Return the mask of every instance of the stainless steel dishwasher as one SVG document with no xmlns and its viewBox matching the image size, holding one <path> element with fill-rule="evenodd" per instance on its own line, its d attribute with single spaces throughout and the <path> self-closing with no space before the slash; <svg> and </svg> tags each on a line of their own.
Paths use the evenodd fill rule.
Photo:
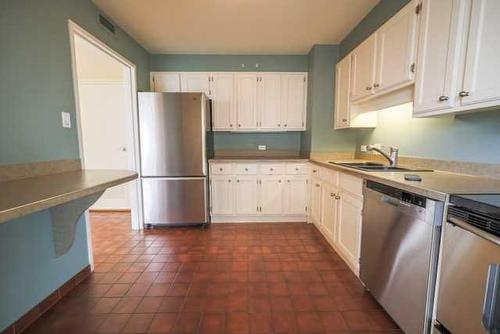
<svg viewBox="0 0 500 334">
<path fill-rule="evenodd" d="M 370 181 L 365 181 L 360 264 L 360 279 L 375 298 L 405 333 L 430 333 L 432 326 L 432 310 L 439 244 L 444 207 L 443 203 L 389 186 Z"/>
</svg>

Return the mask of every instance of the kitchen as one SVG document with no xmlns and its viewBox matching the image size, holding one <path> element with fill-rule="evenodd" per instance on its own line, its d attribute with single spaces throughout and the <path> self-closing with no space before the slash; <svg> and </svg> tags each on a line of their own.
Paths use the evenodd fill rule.
<svg viewBox="0 0 500 334">
<path fill-rule="evenodd" d="M 134 64 L 137 70 L 137 135 L 141 165 L 126 172 L 83 171 L 90 183 L 84 185 L 74 161 L 71 177 L 46 164 L 44 173 L 27 177 L 30 163 L 79 159 L 78 134 L 74 128 L 61 130 L 39 121 L 43 142 L 26 135 L 34 125 L 6 110 L 36 110 L 35 102 L 21 101 L 11 87 L 2 88 L 2 153 L 1 246 L 5 272 L 12 271 L 1 279 L 0 327 L 6 333 L 73 332 L 77 323 L 83 332 L 239 332 L 312 333 L 335 332 L 487 333 L 499 330 L 497 311 L 499 194 L 500 84 L 494 70 L 500 67 L 497 47 L 499 6 L 492 0 L 408 1 L 359 1 L 336 27 L 337 38 L 324 41 L 320 38 L 292 52 L 284 45 L 227 42 L 225 49 L 209 38 L 192 37 L 192 45 L 179 43 L 179 49 L 161 50 L 172 34 L 146 34 L 166 22 L 142 26 L 133 20 L 165 11 L 127 1 L 75 1 L 81 12 L 70 6 L 2 4 L 7 30 L 14 36 L 31 23 L 48 24 L 42 14 L 50 8 L 59 13 L 53 27 L 65 51 L 65 95 L 71 95 L 71 60 L 65 27 L 68 19 Z M 143 231 L 103 223 L 115 220 L 113 214 L 91 212 L 92 232 L 84 227 L 88 216 L 79 217 L 108 188 L 129 181 L 142 187 Z M 9 54 L 7 77 L 20 78 L 24 59 L 13 55 L 30 53 L 32 46 L 47 50 L 45 72 L 59 55 L 36 43 L 24 45 L 3 34 Z M 68 111 L 78 125 L 73 97 L 63 101 L 55 95 L 40 107 Z M 157 185 L 184 178 L 197 178 L 198 189 Z M 173 118 L 190 114 L 185 131 L 177 126 L 163 131 Z M 33 226 L 46 244 L 31 238 L 27 248 L 27 226 Z M 94 272 L 90 267 L 86 240 L 94 239 Z M 78 195 L 50 185 L 67 182 L 77 189 Z M 45 284 L 26 276 L 25 268 L 32 268 Z M 199 107 L 189 109 L 181 96 L 199 102 Z M 323 17 L 300 2 L 305 15 Z M 50 187 L 53 196 L 30 190 Z M 16 133 L 5 123 L 15 120 L 20 130 Z M 191 222 L 205 227 L 168 227 Z M 27 15 L 14 25 L 12 17 L 21 12 Z M 174 161 L 162 159 L 162 153 L 180 158 Z M 233 14 L 242 9 L 236 6 L 223 8 Z M 56 88 L 60 81 L 46 73 Z M 20 91 L 38 91 L 28 85 Z M 61 274 L 54 279 L 48 268 Z M 135 251 L 139 258 L 127 263 Z M 20 281 L 29 291 L 21 291 Z"/>
</svg>

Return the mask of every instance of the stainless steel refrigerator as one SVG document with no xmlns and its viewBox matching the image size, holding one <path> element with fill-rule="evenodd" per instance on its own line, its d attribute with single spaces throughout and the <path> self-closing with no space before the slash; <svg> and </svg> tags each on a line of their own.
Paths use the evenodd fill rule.
<svg viewBox="0 0 500 334">
<path fill-rule="evenodd" d="M 210 100 L 202 93 L 170 93 L 140 92 L 138 96 L 142 194 L 145 227 L 162 226 L 172 226 L 196 224 L 204 224 L 209 222 L 208 167 L 207 161 L 213 154 L 213 143 L 211 129 L 211 115 Z"/>
</svg>

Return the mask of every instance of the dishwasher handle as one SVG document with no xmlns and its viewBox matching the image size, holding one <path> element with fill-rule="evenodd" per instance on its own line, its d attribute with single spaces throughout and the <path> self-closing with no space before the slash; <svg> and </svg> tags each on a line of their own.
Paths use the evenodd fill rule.
<svg viewBox="0 0 500 334">
<path fill-rule="evenodd" d="M 500 291 L 499 286 L 500 270 L 499 265 L 495 264 L 490 264 L 488 271 L 488 275 L 485 294 L 483 309 L 482 323 L 485 329 L 490 333 L 498 333 L 500 329 L 500 309 L 497 304 L 500 302 Z"/>
</svg>

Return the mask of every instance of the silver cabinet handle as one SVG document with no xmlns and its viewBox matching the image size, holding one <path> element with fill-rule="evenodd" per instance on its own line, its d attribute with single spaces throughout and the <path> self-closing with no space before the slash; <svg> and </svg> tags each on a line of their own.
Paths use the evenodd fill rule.
<svg viewBox="0 0 500 334">
<path fill-rule="evenodd" d="M 229 178 L 228 183 L 231 183 L 231 180 Z"/>
<path fill-rule="evenodd" d="M 339 200 L 341 197 L 338 195 L 336 195 L 335 198 L 337 200 Z"/>
<path fill-rule="evenodd" d="M 235 182 L 239 183 L 241 181 L 239 179 Z"/>
<path fill-rule="evenodd" d="M 490 264 L 488 270 L 488 274 L 485 294 L 483 308 L 482 321 L 483 327 L 489 331 L 487 332 L 495 332 L 494 328 L 498 326 L 498 318 L 496 310 L 497 305 L 496 301 L 498 300 L 499 294 L 498 285 L 499 281 L 499 265 L 495 264 Z"/>
<path fill-rule="evenodd" d="M 461 97 L 465 97 L 469 96 L 469 92 L 467 91 L 462 91 L 457 94 Z"/>
<path fill-rule="evenodd" d="M 270 171 L 273 171 L 275 169 L 271 168 L 270 167 Z"/>
<path fill-rule="evenodd" d="M 343 118 L 345 119 L 342 119 L 342 122 L 347 122 L 347 119 Z"/>
<path fill-rule="evenodd" d="M 234 125 L 230 123 L 230 127 L 232 128 L 233 126 Z"/>
<path fill-rule="evenodd" d="M 245 168 L 245 171 L 248 171 L 248 168 Z"/>
<path fill-rule="evenodd" d="M 443 101 L 447 101 L 450 99 L 448 98 L 450 97 L 446 96 L 443 95 L 439 97 L 438 100 L 438 101 L 443 102 Z"/>
<path fill-rule="evenodd" d="M 316 173 L 318 171 L 316 170 L 312 170 L 313 173 Z"/>
<path fill-rule="evenodd" d="M 335 194 L 333 193 L 330 194 L 331 197 L 335 197 Z"/>
<path fill-rule="evenodd" d="M 294 169 L 297 171 L 299 171 L 299 168 L 297 167 Z"/>
<path fill-rule="evenodd" d="M 284 124 L 284 127 L 287 127 L 287 124 Z"/>
<path fill-rule="evenodd" d="M 238 127 L 241 127 L 241 124 L 238 124 Z"/>
<path fill-rule="evenodd" d="M 219 168 L 219 171 L 223 171 L 223 168 Z"/>
<path fill-rule="evenodd" d="M 320 184 L 317 184 L 314 186 L 319 187 L 320 187 Z"/>
<path fill-rule="evenodd" d="M 372 87 L 371 86 L 367 86 L 369 87 L 364 88 L 368 91 L 372 90 Z"/>
<path fill-rule="evenodd" d="M 282 124 L 277 124 L 278 127 L 282 126 L 280 125 Z"/>
<path fill-rule="evenodd" d="M 279 180 L 278 179 L 278 183 L 281 183 L 283 181 Z"/>
<path fill-rule="evenodd" d="M 290 183 L 292 181 L 288 180 L 287 179 L 287 183 Z"/>
<path fill-rule="evenodd" d="M 376 82 L 373 86 L 374 88 L 378 88 L 380 85 L 377 83 Z"/>
</svg>

